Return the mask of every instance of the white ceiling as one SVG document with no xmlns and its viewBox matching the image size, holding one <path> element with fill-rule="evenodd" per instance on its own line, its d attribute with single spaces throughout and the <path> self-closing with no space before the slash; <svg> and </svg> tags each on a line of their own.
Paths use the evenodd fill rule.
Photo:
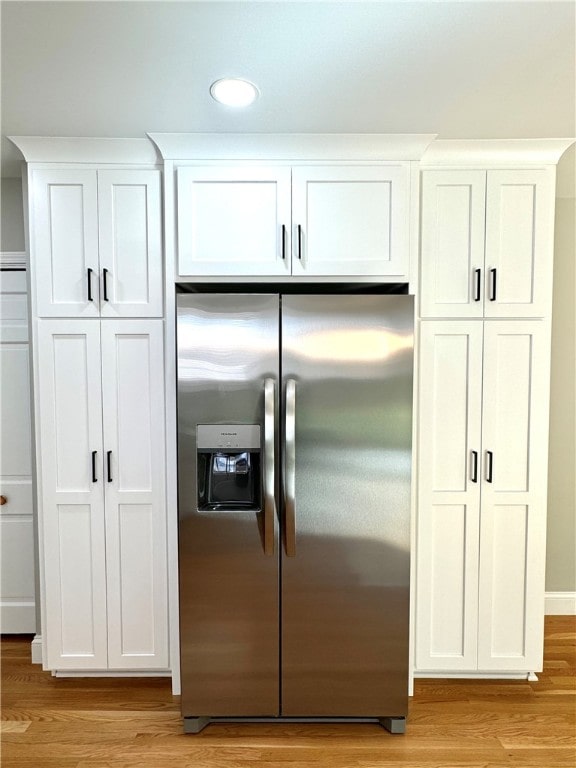
<svg viewBox="0 0 576 768">
<path fill-rule="evenodd" d="M 289 2 L 38 2 L 2 1 L 2 176 L 19 176 L 19 154 L 4 137 L 8 135 L 40 135 L 142 137 L 146 131 L 205 132 L 330 132 L 437 133 L 444 138 L 566 137 L 575 136 L 575 2 L 559 0 L 547 2 Z M 238 111 L 218 105 L 209 97 L 209 83 L 227 74 L 245 77 L 260 86 L 261 98 L 250 110 Z"/>
</svg>

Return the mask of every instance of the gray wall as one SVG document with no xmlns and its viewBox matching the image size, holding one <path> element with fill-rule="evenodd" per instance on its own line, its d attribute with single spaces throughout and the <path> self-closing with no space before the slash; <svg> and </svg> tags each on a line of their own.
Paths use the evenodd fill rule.
<svg viewBox="0 0 576 768">
<path fill-rule="evenodd" d="M 575 256 L 576 206 L 574 187 L 574 160 L 576 152 L 572 148 L 563 158 L 558 169 L 558 190 L 556 224 L 554 279 L 554 303 L 552 329 L 552 350 L 548 522 L 546 591 L 576 591 L 576 459 L 575 436 L 576 348 L 575 322 L 576 288 Z M 21 180 L 17 179 L 2 179 L 0 251 L 24 251 L 24 233 Z"/>
<path fill-rule="evenodd" d="M 16 252 L 25 250 L 22 193 L 22 186 L 20 178 L 2 178 L 0 189 L 0 207 L 1 211 L 0 224 L 0 252 Z"/>
<path fill-rule="evenodd" d="M 575 268 L 576 250 L 576 196 L 574 185 L 576 151 L 574 147 L 564 155 L 559 165 L 557 192 L 552 335 L 551 395 L 547 547 L 546 590 L 576 592 L 576 410 L 576 272 Z"/>
</svg>

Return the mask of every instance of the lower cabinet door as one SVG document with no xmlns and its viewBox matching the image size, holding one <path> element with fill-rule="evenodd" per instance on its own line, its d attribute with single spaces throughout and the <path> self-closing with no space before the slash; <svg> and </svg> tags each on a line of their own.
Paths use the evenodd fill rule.
<svg viewBox="0 0 576 768">
<path fill-rule="evenodd" d="M 482 346 L 483 324 L 473 321 L 425 321 L 420 324 L 419 387 L 419 422 L 416 647 L 416 670 L 475 670 L 477 663 L 477 645 L 478 543 L 480 492 L 479 471 L 482 383 Z"/>
<path fill-rule="evenodd" d="M 46 645 L 48 667 L 52 669 L 105 669 L 107 665 L 107 623 L 104 501 L 103 485 L 100 344 L 100 324 L 98 320 L 38 320 L 38 378 L 40 446 L 37 454 L 41 499 L 40 522 L 41 557 L 44 567 L 45 602 L 42 631 Z"/>
<path fill-rule="evenodd" d="M 106 559 L 108 610 L 108 665 L 110 669 L 165 669 L 168 665 L 166 527 L 164 493 L 165 469 L 163 354 L 163 322 L 159 320 L 102 320 L 102 356 L 105 512 L 106 516 Z"/>
<path fill-rule="evenodd" d="M 485 671 L 539 671 L 542 667 L 545 563 L 547 453 L 549 386 L 549 347 L 547 326 L 539 321 L 491 321 L 485 323 L 484 366 L 482 501 L 480 532 L 478 666 Z"/>
</svg>

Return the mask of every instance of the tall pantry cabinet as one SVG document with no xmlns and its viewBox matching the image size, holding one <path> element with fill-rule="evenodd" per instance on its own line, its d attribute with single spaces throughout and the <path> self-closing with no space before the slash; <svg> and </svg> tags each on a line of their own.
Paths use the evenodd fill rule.
<svg viewBox="0 0 576 768">
<path fill-rule="evenodd" d="M 17 140 L 28 162 L 27 184 L 34 363 L 35 421 L 40 575 L 41 579 L 43 664 L 56 672 L 168 671 L 169 665 L 165 487 L 165 447 L 161 175 L 148 142 L 127 140 Z"/>
<path fill-rule="evenodd" d="M 456 142 L 439 142 L 437 152 L 422 168 L 420 298 L 418 397 L 418 470 L 416 544 L 415 673 L 422 676 L 438 674 L 526 675 L 542 669 L 545 562 L 546 498 L 555 169 L 556 158 L 532 158 L 512 145 L 507 153 L 490 157 L 489 142 L 471 142 L 465 151 L 455 151 Z"/>
</svg>

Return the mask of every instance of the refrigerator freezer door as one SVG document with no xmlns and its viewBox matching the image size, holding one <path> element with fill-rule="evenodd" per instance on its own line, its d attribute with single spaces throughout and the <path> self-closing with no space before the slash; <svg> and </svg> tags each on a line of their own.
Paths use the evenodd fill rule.
<svg viewBox="0 0 576 768">
<path fill-rule="evenodd" d="M 282 370 L 287 422 L 295 415 L 295 433 L 292 459 L 288 444 L 284 457 L 284 492 L 294 478 L 293 504 L 285 520 L 284 550 L 289 549 L 282 565 L 281 619 L 282 716 L 405 716 L 408 700 L 409 548 L 413 340 L 413 299 L 407 296 L 282 296 Z M 293 427 L 287 423 L 287 437 Z"/>
<path fill-rule="evenodd" d="M 278 422 L 277 407 L 279 316 L 278 296 L 263 295 L 178 294 L 177 307 L 178 391 L 179 537 L 182 710 L 184 717 L 213 716 L 276 716 L 279 712 L 278 548 L 274 504 L 274 422 Z M 262 495 L 263 511 L 219 510 L 198 512 L 197 425 L 259 425 L 261 434 Z"/>
</svg>

